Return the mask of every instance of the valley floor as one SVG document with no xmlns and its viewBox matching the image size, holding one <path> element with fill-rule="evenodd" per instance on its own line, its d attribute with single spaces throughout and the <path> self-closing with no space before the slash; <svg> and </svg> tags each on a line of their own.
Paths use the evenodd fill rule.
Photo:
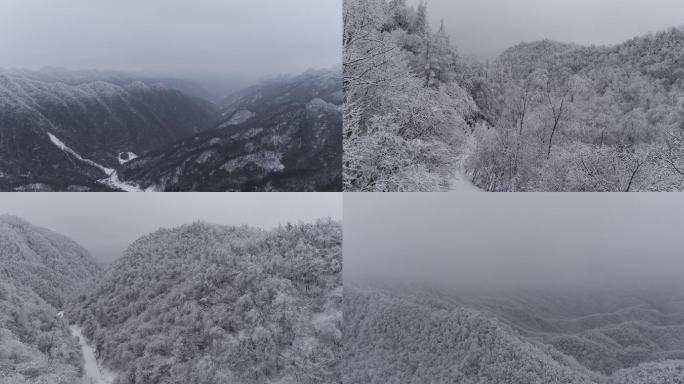
<svg viewBox="0 0 684 384">
<path fill-rule="evenodd" d="M 68 327 L 74 337 L 78 338 L 81 349 L 83 353 L 85 363 L 84 368 L 84 384 L 113 384 L 116 377 L 114 373 L 100 366 L 95 356 L 94 348 L 88 345 L 80 327 L 75 325 Z"/>
</svg>

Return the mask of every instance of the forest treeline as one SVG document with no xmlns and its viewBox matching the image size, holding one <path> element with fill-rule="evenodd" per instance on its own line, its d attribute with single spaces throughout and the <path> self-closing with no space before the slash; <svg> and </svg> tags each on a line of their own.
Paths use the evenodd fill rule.
<svg viewBox="0 0 684 384">
<path fill-rule="evenodd" d="M 346 0 L 344 12 L 344 86 L 345 90 L 344 163 L 345 190 L 362 191 L 430 191 L 450 189 L 454 174 L 462 172 L 484 191 L 668 191 L 684 189 L 684 30 L 675 28 L 640 37 L 612 46 L 581 46 L 550 41 L 523 43 L 507 50 L 491 63 L 461 55 L 450 42 L 444 23 L 434 32 L 427 22 L 428 5 L 408 6 L 405 0 Z"/>
</svg>

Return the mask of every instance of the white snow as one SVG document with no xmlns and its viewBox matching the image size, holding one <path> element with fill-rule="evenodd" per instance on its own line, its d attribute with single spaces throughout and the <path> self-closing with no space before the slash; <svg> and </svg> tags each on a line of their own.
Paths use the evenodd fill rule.
<svg viewBox="0 0 684 384">
<path fill-rule="evenodd" d="M 120 154 L 119 152 L 118 160 L 121 165 L 125 164 L 139 157 L 139 156 L 132 152 L 121 152 Z M 127 159 L 123 159 L 122 156 L 123 154 L 127 155 Z"/>
<path fill-rule="evenodd" d="M 95 356 L 94 349 L 86 343 L 86 340 L 83 335 L 81 328 L 75 325 L 69 326 L 69 328 L 73 336 L 78 338 L 83 354 L 85 362 L 84 382 L 88 383 L 103 384 L 112 384 L 117 376 L 114 373 L 100 366 L 97 361 Z"/>
<path fill-rule="evenodd" d="M 109 177 L 97 181 L 113 188 L 128 192 L 142 192 L 142 189 L 136 185 L 123 182 L 118 178 L 118 174 L 116 170 L 102 166 L 102 165 L 91 160 L 84 158 L 75 151 L 66 145 L 58 138 L 49 132 L 48 135 L 53 144 L 54 144 L 63 151 L 73 156 L 79 160 L 95 167 L 103 171 Z"/>
<path fill-rule="evenodd" d="M 229 121 L 223 123 L 217 128 L 224 128 L 229 126 L 238 125 L 243 123 L 247 121 L 257 115 L 253 112 L 246 109 L 241 109 L 233 114 Z"/>
<path fill-rule="evenodd" d="M 282 154 L 274 151 L 264 151 L 259 153 L 251 153 L 235 159 L 230 160 L 224 164 L 221 168 L 227 172 L 231 173 L 236 170 L 244 168 L 247 165 L 251 163 L 267 171 L 274 172 L 281 172 L 286 168 L 282 163 Z"/>
<path fill-rule="evenodd" d="M 51 133 L 47 133 L 51 141 L 59 148 L 63 151 L 75 157 L 79 160 L 86 163 L 98 168 L 108 175 L 115 171 L 111 168 L 107 168 L 93 161 L 86 159 L 81 156 L 76 152 L 67 146 L 59 139 Z"/>
<path fill-rule="evenodd" d="M 450 192 L 468 193 L 471 192 L 483 192 L 479 187 L 475 186 L 465 172 L 463 165 L 465 161 L 475 149 L 476 145 L 475 139 L 473 137 L 469 137 L 463 148 L 463 153 L 459 155 L 456 162 L 456 167 L 450 180 L 449 189 Z"/>
<path fill-rule="evenodd" d="M 461 170 L 457 170 L 451 179 L 449 192 L 469 193 L 474 192 L 481 192 L 481 189 L 474 185 Z"/>
<path fill-rule="evenodd" d="M 98 181 L 102 183 L 114 188 L 127 192 L 144 192 L 141 188 L 136 185 L 126 183 L 120 180 L 116 171 L 113 171 L 107 179 L 100 180 Z"/>
</svg>

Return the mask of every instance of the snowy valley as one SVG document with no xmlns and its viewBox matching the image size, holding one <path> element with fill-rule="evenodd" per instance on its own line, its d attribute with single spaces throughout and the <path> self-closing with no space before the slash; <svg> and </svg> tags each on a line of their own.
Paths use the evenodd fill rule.
<svg viewBox="0 0 684 384">
<path fill-rule="evenodd" d="M 338 364 L 341 352 L 342 302 L 340 223 L 327 219 L 307 224 L 287 225 L 271 230 L 245 226 L 235 227 L 197 223 L 170 229 L 160 229 L 133 242 L 121 258 L 103 269 L 86 250 L 67 238 L 12 216 L 0 216 L 0 382 L 8 384 L 60 384 L 263 383 L 327 383 L 340 381 Z"/>
<path fill-rule="evenodd" d="M 217 102 L 196 96 L 207 94 L 190 81 L 152 78 L 101 71 L 68 71 L 48 68 L 40 71 L 0 70 L 0 191 L 149 191 L 314 190 L 337 191 L 341 189 L 341 81 L 338 70 L 309 71 L 301 75 L 267 80 Z"/>
</svg>

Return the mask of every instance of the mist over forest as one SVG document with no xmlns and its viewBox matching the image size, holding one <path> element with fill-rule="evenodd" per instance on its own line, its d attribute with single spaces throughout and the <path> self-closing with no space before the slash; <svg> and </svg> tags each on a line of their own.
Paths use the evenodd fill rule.
<svg viewBox="0 0 684 384">
<path fill-rule="evenodd" d="M 448 382 L 509 384 L 513 383 L 676 384 L 684 380 L 684 295 L 681 227 L 684 207 L 677 195 L 553 194 L 470 194 L 461 199 L 452 194 L 351 194 L 345 197 L 344 214 L 345 305 L 344 383 L 381 383 Z"/>
<path fill-rule="evenodd" d="M 643 283 L 681 282 L 679 271 L 684 267 L 680 254 L 684 241 L 680 235 L 684 206 L 676 195 L 648 196 L 547 194 L 487 195 L 470 195 L 466 198 L 456 199 L 452 195 L 435 193 L 424 196 L 420 194 L 361 195 L 351 194 L 345 197 L 345 278 L 353 279 L 412 281 L 462 287 L 472 285 L 478 288 L 511 285 L 589 287 Z"/>
</svg>

